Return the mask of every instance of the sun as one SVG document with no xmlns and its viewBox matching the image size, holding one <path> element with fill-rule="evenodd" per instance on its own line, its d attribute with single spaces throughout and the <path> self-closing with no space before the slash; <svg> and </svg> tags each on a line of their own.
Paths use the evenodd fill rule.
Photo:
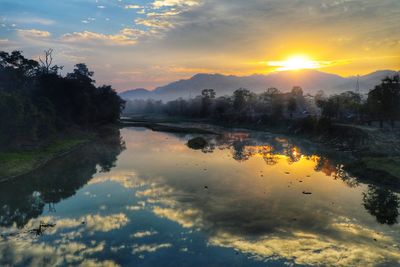
<svg viewBox="0 0 400 267">
<path fill-rule="evenodd" d="M 316 61 L 314 61 L 307 56 L 303 56 L 295 55 L 297 56 L 292 56 L 283 61 L 272 61 L 268 62 L 268 65 L 271 66 L 276 67 L 276 71 L 288 71 L 292 70 L 311 69 L 316 69 L 321 67 L 319 63 Z"/>
</svg>

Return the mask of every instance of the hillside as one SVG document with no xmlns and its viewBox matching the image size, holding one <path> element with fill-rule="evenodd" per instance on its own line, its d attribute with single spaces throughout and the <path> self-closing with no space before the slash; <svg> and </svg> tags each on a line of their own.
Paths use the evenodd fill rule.
<svg viewBox="0 0 400 267">
<path fill-rule="evenodd" d="M 301 71 L 292 71 L 276 72 L 265 75 L 238 76 L 217 74 L 197 74 L 189 79 L 176 81 L 164 86 L 159 87 L 152 91 L 141 88 L 127 91 L 119 94 L 123 99 L 146 99 L 150 98 L 155 99 L 172 100 L 180 97 L 185 98 L 193 97 L 200 94 L 203 89 L 208 88 L 214 88 L 218 96 L 232 94 L 233 91 L 239 88 L 246 88 L 254 92 L 259 93 L 270 87 L 275 87 L 283 91 L 288 91 L 294 86 L 301 86 L 306 93 L 313 94 L 320 90 L 324 91 L 328 94 L 333 94 L 356 89 L 357 77 L 342 77 L 338 75 L 312 70 L 303 70 Z M 366 93 L 381 81 L 380 80 L 389 75 L 393 75 L 397 72 L 389 70 L 378 71 L 359 77 L 359 84 L 361 93 Z"/>
</svg>

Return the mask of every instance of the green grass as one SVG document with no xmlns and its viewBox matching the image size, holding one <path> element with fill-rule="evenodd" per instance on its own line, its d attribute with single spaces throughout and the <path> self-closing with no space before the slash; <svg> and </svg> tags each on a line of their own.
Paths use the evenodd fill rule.
<svg viewBox="0 0 400 267">
<path fill-rule="evenodd" d="M 35 169 L 40 166 L 44 163 L 88 141 L 88 139 L 78 138 L 63 138 L 55 141 L 49 145 L 43 148 L 35 150 L 29 151 L 18 151 L 0 152 L 0 180 L 3 179 L 20 175 L 27 173 Z"/>
</svg>

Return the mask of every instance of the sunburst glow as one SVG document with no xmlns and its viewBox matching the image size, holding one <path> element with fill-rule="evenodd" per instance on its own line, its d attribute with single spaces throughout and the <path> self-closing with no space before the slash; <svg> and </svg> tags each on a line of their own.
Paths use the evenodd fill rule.
<svg viewBox="0 0 400 267">
<path fill-rule="evenodd" d="M 286 59 L 288 60 L 282 61 L 272 61 L 268 62 L 268 65 L 276 68 L 277 71 L 298 70 L 305 69 L 316 69 L 321 67 L 321 65 L 319 62 L 311 60 L 309 57 L 305 56 L 293 56 Z"/>
</svg>

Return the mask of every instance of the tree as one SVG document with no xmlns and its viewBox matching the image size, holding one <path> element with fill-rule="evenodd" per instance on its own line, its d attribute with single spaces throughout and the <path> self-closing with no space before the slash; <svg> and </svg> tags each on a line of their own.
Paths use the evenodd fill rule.
<svg viewBox="0 0 400 267">
<path fill-rule="evenodd" d="M 78 81 L 85 84 L 94 84 L 95 82 L 96 81 L 92 79 L 92 77 L 94 73 L 93 71 L 89 71 L 88 67 L 83 63 L 78 63 L 80 64 L 76 64 L 74 69 L 72 73 L 68 73 L 67 75 L 67 79 L 77 80 Z"/>
<path fill-rule="evenodd" d="M 95 99 L 97 110 L 97 116 L 96 121 L 103 123 L 109 123 L 116 122 L 119 118 L 121 113 L 124 108 L 125 103 L 109 85 L 104 85 L 97 88 L 97 93 Z"/>
<path fill-rule="evenodd" d="M 291 94 L 295 97 L 302 97 L 303 95 L 303 91 L 301 87 L 299 86 L 294 86 L 292 89 Z"/>
<path fill-rule="evenodd" d="M 52 50 L 48 49 L 45 53 L 45 58 L 40 59 L 40 63 L 24 57 L 20 51 L 6 52 L 0 52 L 0 146 L 9 147 L 26 143 L 36 143 L 38 139 L 45 139 L 57 131 L 61 131 L 70 126 L 87 127 L 101 124 L 112 123 L 118 120 L 124 106 L 124 102 L 110 86 L 96 87 L 92 78 L 93 72 L 89 70 L 85 64 L 77 64 L 74 70 L 65 77 L 58 74 L 59 67 L 53 64 Z"/>
<path fill-rule="evenodd" d="M 209 114 L 209 109 L 212 103 L 212 102 L 215 98 L 216 94 L 214 89 L 205 89 L 201 91 L 202 101 L 202 112 L 201 112 L 203 116 L 208 116 Z"/>
<path fill-rule="evenodd" d="M 39 70 L 39 63 L 34 60 L 27 59 L 23 56 L 21 51 L 14 51 L 10 53 L 0 51 L 0 89 L 6 90 L 12 92 L 17 90 L 22 91 L 22 90 L 26 91 L 30 89 L 32 85 L 33 80 L 36 76 Z"/>
<path fill-rule="evenodd" d="M 273 96 L 274 95 L 280 94 L 280 92 L 277 88 L 273 87 L 269 87 L 271 88 L 267 88 L 266 92 L 264 94 L 269 97 Z"/>
<path fill-rule="evenodd" d="M 368 95 L 367 104 L 370 115 L 374 118 L 379 120 L 382 128 L 383 125 L 383 120 L 387 119 L 390 120 L 392 126 L 394 126 L 394 121 L 399 118 L 400 110 L 399 112 L 400 98 L 400 87 L 399 76 L 397 75 L 392 78 L 388 77 L 382 80 L 381 84 L 377 85 L 374 89 L 370 91 Z"/>
<path fill-rule="evenodd" d="M 46 74 L 53 73 L 57 74 L 59 70 L 63 69 L 63 66 L 53 65 L 53 58 L 52 53 L 53 55 L 53 49 L 47 49 L 49 50 L 45 50 L 44 53 L 45 55 L 43 61 L 41 57 L 39 57 L 40 66 L 43 73 Z"/>
<path fill-rule="evenodd" d="M 223 96 L 218 98 L 217 98 L 215 102 L 215 113 L 214 115 L 219 118 L 220 118 L 224 117 L 227 112 L 232 108 L 232 103 L 230 98 L 228 97 Z"/>
<path fill-rule="evenodd" d="M 288 107 L 287 107 L 290 114 L 291 119 L 293 117 L 293 113 L 296 111 L 297 107 L 297 102 L 295 97 L 291 96 L 288 101 Z"/>
<path fill-rule="evenodd" d="M 249 101 L 252 96 L 252 94 L 249 90 L 242 88 L 239 89 L 234 91 L 233 96 L 233 106 L 236 112 L 237 111 L 242 111 L 247 105 Z"/>
</svg>

